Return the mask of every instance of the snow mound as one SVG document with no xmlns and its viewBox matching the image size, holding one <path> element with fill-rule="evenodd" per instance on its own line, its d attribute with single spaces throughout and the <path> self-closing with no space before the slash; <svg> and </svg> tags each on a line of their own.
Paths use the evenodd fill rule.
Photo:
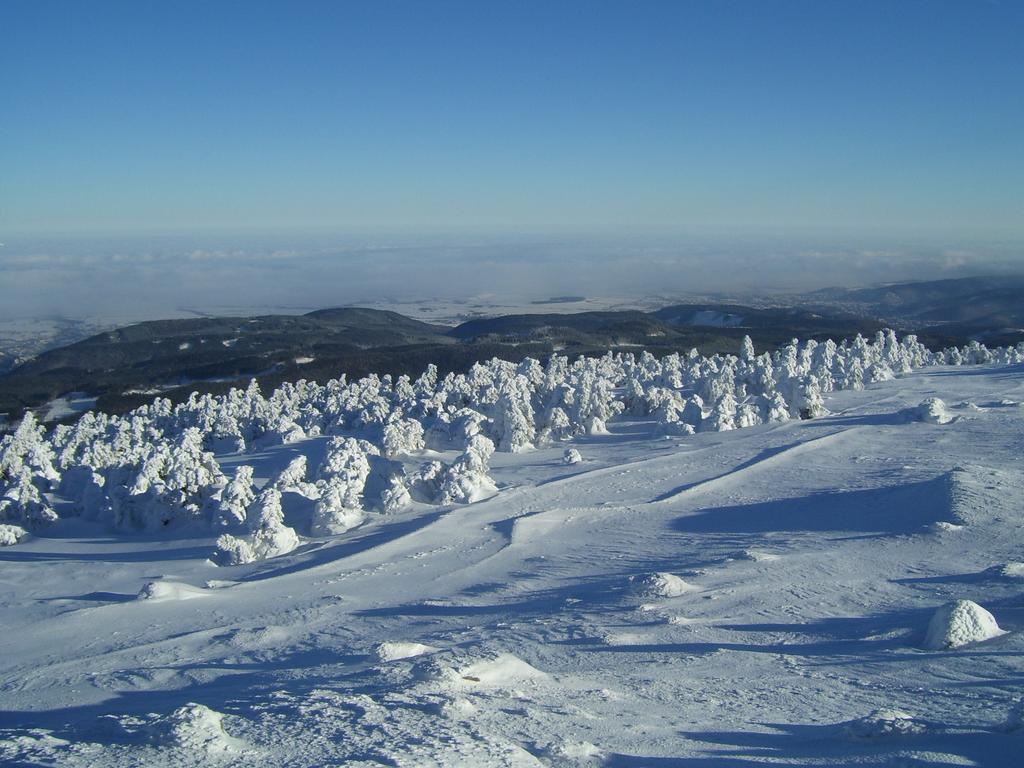
<svg viewBox="0 0 1024 768">
<path fill-rule="evenodd" d="M 563 463 L 567 465 L 574 465 L 582 462 L 582 457 L 579 451 L 574 448 L 567 448 L 563 455 Z"/>
<path fill-rule="evenodd" d="M 374 650 L 374 654 L 380 661 L 387 662 L 414 657 L 434 652 L 439 649 L 428 645 L 412 642 L 384 642 L 376 646 Z"/>
<path fill-rule="evenodd" d="M 502 688 L 526 681 L 540 681 L 548 679 L 548 675 L 512 654 L 502 653 L 490 658 L 477 661 L 457 670 L 457 682 L 470 685 Z"/>
<path fill-rule="evenodd" d="M 203 751 L 208 753 L 225 752 L 237 752 L 245 749 L 245 743 L 228 735 L 223 726 L 223 715 L 203 705 L 195 703 L 188 703 L 167 716 L 159 718 L 150 725 L 150 735 L 153 742 L 160 746 L 176 747 L 192 751 Z"/>
<path fill-rule="evenodd" d="M 487 652 L 482 656 L 451 656 L 439 653 L 426 655 L 416 661 L 412 670 L 415 678 L 428 684 L 432 691 L 459 691 L 484 688 L 503 689 L 512 689 L 524 683 L 535 683 L 548 680 L 549 676 L 516 656 L 506 652 Z"/>
<path fill-rule="evenodd" d="M 556 765 L 597 765 L 603 762 L 605 753 L 595 745 L 587 741 L 560 741 L 552 744 L 543 749 L 543 756 L 549 758 Z"/>
<path fill-rule="evenodd" d="M 914 412 L 917 419 L 923 422 L 935 424 L 945 424 L 951 421 L 952 417 L 948 413 L 944 402 L 940 399 L 936 397 L 929 397 L 922 401 L 917 407 Z"/>
<path fill-rule="evenodd" d="M 695 587 L 674 574 L 663 572 L 656 572 L 642 577 L 632 577 L 636 590 L 639 594 L 649 597 L 674 598 L 690 592 L 695 591 Z"/>
<path fill-rule="evenodd" d="M 238 630 L 232 633 L 229 640 L 231 646 L 245 650 L 255 650 L 282 647 L 292 639 L 293 633 L 286 627 L 274 625 Z"/>
<path fill-rule="evenodd" d="M 841 731 L 844 736 L 853 739 L 885 739 L 919 735 L 926 730 L 925 726 L 908 713 L 899 710 L 881 709 L 872 712 L 865 716 L 841 724 Z"/>
<path fill-rule="evenodd" d="M 137 599 L 156 602 L 167 601 L 176 601 L 207 597 L 208 593 L 202 589 L 185 583 L 170 581 L 152 581 L 145 584 L 137 595 Z"/>
<path fill-rule="evenodd" d="M 449 699 L 445 699 L 439 704 L 438 709 L 439 714 L 451 720 L 460 720 L 468 718 L 477 713 L 478 709 L 472 702 L 461 696 L 455 696 Z"/>
<path fill-rule="evenodd" d="M 1024 562 L 1010 562 L 998 567 L 999 575 L 1010 578 L 1024 579 Z"/>
<path fill-rule="evenodd" d="M 929 624 L 924 647 L 933 650 L 952 649 L 994 638 L 1007 633 L 998 626 L 993 615 L 979 605 L 969 600 L 958 600 L 937 609 Z"/>
<path fill-rule="evenodd" d="M 780 556 L 760 551 L 751 549 L 745 549 L 737 557 L 740 559 L 756 562 L 769 562 L 778 560 Z"/>
<path fill-rule="evenodd" d="M 933 529 L 938 532 L 955 532 L 963 530 L 965 526 L 945 521 L 938 521 L 932 524 Z"/>
<path fill-rule="evenodd" d="M 16 544 L 28 534 L 26 530 L 20 526 L 7 524 L 0 524 L 0 546 L 10 546 Z"/>
</svg>

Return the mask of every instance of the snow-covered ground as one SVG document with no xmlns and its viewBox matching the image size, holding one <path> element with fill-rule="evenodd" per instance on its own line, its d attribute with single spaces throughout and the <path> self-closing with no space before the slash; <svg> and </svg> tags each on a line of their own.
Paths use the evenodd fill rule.
<svg viewBox="0 0 1024 768">
<path fill-rule="evenodd" d="M 89 411 L 95 407 L 97 401 L 97 397 L 91 397 L 81 392 L 74 392 L 52 400 L 37 410 L 41 422 L 49 422 Z"/>
<path fill-rule="evenodd" d="M 678 437 L 657 436 L 649 418 L 610 421 L 609 434 L 575 438 L 582 462 L 563 461 L 566 445 L 491 456 L 491 475 L 501 490 L 489 499 L 452 508 L 417 504 L 334 538 L 314 540 L 279 558 L 220 568 L 209 561 L 215 539 L 115 534 L 71 517 L 0 553 L 0 763 L 81 766 L 133 765 L 668 766 L 830 765 L 1018 765 L 1024 738 L 1018 699 L 1024 683 L 1024 366 L 934 367 L 826 398 L 830 416 Z M 321 456 L 327 439 L 318 437 L 249 454 L 218 456 L 225 471 L 244 462 L 258 479 L 271 477 L 297 455 Z M 950 421 L 935 424 L 906 416 L 929 396 L 943 399 Z M 1002 634 L 970 606 L 936 612 L 956 600 L 971 600 L 990 613 Z M 943 640 L 977 636 L 991 639 L 952 645 Z"/>
</svg>

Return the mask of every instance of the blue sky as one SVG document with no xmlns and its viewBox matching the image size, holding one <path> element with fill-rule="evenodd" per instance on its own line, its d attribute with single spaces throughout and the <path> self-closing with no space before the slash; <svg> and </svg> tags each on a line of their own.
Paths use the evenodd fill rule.
<svg viewBox="0 0 1024 768">
<path fill-rule="evenodd" d="M 306 230 L 618 234 L 692 232 L 877 232 L 1020 238 L 1024 230 L 1024 5 L 1010 0 L 857 0 L 657 2 L 480 2 L 65 2 L 2 0 L 0 4 L 0 236 L 62 232 Z"/>
</svg>

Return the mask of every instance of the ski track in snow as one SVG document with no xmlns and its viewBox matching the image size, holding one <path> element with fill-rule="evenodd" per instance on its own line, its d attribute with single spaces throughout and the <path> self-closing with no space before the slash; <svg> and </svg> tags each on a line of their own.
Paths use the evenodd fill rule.
<svg viewBox="0 0 1024 768">
<path fill-rule="evenodd" d="M 492 472 L 502 488 L 494 498 L 450 509 L 417 507 L 264 562 L 222 569 L 209 564 L 213 538 L 154 541 L 78 529 L 0 550 L 0 659 L 0 764 L 120 765 L 679 766 L 704 765 L 1016 765 L 1023 735 L 1004 726 L 1024 683 L 1024 581 L 1001 575 L 1000 565 L 1024 560 L 1024 408 L 999 403 L 1024 395 L 1024 375 L 1019 368 L 927 371 L 829 398 L 832 417 L 656 441 L 630 422 L 611 423 L 612 434 L 576 442 L 586 462 L 569 469 L 560 462 L 562 447 L 500 457 Z M 973 600 L 990 611 L 1006 634 L 955 650 L 925 650 L 925 631 L 936 609 L 957 599 Z M 984 410 L 950 406 L 958 421 L 940 426 L 906 420 L 905 411 L 933 394 L 951 404 L 971 400 Z M 661 595 L 637 585 L 661 583 L 653 574 L 677 575 L 687 586 Z M 268 466 L 286 463 L 301 444 L 261 453 Z M 147 582 L 159 582 L 156 601 L 136 598 Z M 217 579 L 196 601 L 182 584 L 201 588 Z"/>
</svg>

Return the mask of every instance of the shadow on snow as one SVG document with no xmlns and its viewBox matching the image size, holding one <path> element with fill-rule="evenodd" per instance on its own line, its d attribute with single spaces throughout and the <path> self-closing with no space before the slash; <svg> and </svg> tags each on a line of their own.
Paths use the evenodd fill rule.
<svg viewBox="0 0 1024 768">
<path fill-rule="evenodd" d="M 945 476 L 941 475 L 931 480 L 864 490 L 815 493 L 800 497 L 743 505 L 716 507 L 676 518 L 671 524 L 674 530 L 687 533 L 744 533 L 751 534 L 771 532 L 850 532 L 901 535 L 920 533 L 927 525 L 950 518 L 948 486 Z"/>
</svg>

